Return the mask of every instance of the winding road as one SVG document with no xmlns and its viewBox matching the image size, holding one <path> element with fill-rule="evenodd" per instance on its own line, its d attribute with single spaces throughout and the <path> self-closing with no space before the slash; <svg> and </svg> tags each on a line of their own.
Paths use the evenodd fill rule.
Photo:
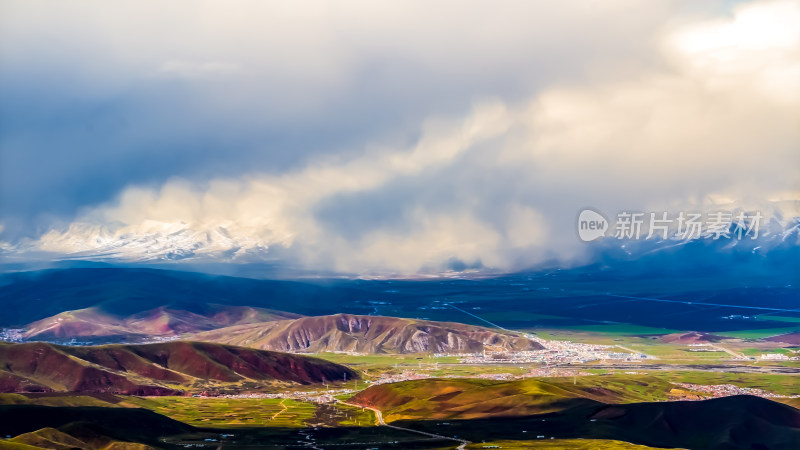
<svg viewBox="0 0 800 450">
<path fill-rule="evenodd" d="M 376 417 L 376 425 L 383 426 L 403 431 L 424 435 L 430 437 L 447 440 L 455 441 L 460 443 L 456 450 L 464 450 L 472 441 L 436 434 L 388 424 L 384 421 L 383 416 L 381 411 L 372 407 L 349 403 L 336 399 L 337 403 L 353 407 L 369 409 L 375 413 Z"/>
<path fill-rule="evenodd" d="M 284 398 L 279 404 L 282 408 L 282 409 L 272 416 L 270 420 L 274 420 L 281 414 L 285 412 L 289 408 L 283 403 L 287 400 Z"/>
</svg>

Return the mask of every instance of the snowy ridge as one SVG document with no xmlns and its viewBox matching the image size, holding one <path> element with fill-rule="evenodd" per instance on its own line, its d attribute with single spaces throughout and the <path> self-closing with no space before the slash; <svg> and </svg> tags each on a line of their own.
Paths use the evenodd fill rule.
<svg viewBox="0 0 800 450">
<path fill-rule="evenodd" d="M 182 260 L 200 258 L 235 260 L 250 255 L 265 255 L 271 243 L 252 237 L 235 237 L 225 228 L 221 226 L 210 228 L 196 228 L 184 223 L 151 223 L 141 231 L 133 232 L 124 228 L 114 230 L 104 226 L 78 223 L 71 225 L 65 233 L 50 231 L 37 240 L 28 240 L 8 249 L 16 253 L 39 251 L 60 254 L 69 259 L 117 259 L 134 262 Z"/>
<path fill-rule="evenodd" d="M 87 223 L 74 223 L 65 231 L 52 230 L 37 239 L 29 239 L 16 243 L 0 242 L 0 254 L 21 256 L 44 252 L 60 259 L 114 260 L 130 262 L 205 260 L 240 262 L 264 261 L 274 246 L 287 248 L 292 246 L 292 238 L 254 229 L 244 229 L 231 223 L 203 224 L 175 223 L 149 221 L 136 227 L 98 225 Z M 782 218 L 779 214 L 762 220 L 757 239 L 745 234 L 738 240 L 736 224 L 731 225 L 729 238 L 714 239 L 708 232 L 687 240 L 674 234 L 666 239 L 659 237 L 648 239 L 619 239 L 609 236 L 591 244 L 575 243 L 578 249 L 590 255 L 589 260 L 634 260 L 655 255 L 691 252 L 692 256 L 735 255 L 748 254 L 758 258 L 775 253 L 797 252 L 800 247 L 800 217 Z"/>
</svg>

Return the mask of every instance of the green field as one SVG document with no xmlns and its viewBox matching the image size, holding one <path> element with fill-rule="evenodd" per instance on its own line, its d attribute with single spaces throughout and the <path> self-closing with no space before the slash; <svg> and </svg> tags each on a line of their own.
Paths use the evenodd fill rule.
<svg viewBox="0 0 800 450">
<path fill-rule="evenodd" d="M 89 395 L 82 395 L 78 394 L 72 395 L 34 395 L 30 396 L 21 394 L 4 393 L 6 394 L 0 394 L 0 405 L 29 405 L 33 404 L 37 405 L 59 407 L 82 406 L 114 407 L 118 406 L 114 401 L 113 396 L 109 396 L 109 401 Z"/>
<path fill-rule="evenodd" d="M 134 405 L 148 409 L 193 426 L 209 427 L 256 426 L 285 427 L 301 427 L 313 418 L 316 408 L 314 404 L 292 400 L 272 399 L 235 399 L 213 398 L 173 397 L 151 397 L 145 398 L 131 397 L 127 401 Z"/>
<path fill-rule="evenodd" d="M 790 323 L 800 323 L 800 317 L 779 316 L 765 315 L 755 317 L 757 320 L 770 321 L 776 321 Z"/>
<path fill-rule="evenodd" d="M 723 336 L 744 339 L 759 339 L 771 337 L 794 332 L 800 332 L 800 326 L 794 326 L 792 327 L 781 328 L 761 329 L 745 330 L 731 331 L 714 333 Z"/>
<path fill-rule="evenodd" d="M 583 325 L 574 326 L 570 326 L 570 330 L 591 332 L 592 333 L 599 333 L 609 335 L 623 336 L 628 335 L 648 335 L 667 334 L 679 332 L 679 330 L 675 330 L 669 329 L 619 323 L 613 324 Z"/>
<path fill-rule="evenodd" d="M 316 425 L 337 426 L 368 426 L 374 423 L 374 416 L 371 411 L 338 404 L 320 404 L 290 399 L 242 399 L 179 397 L 150 397 L 146 398 L 128 397 L 125 402 L 127 406 L 136 406 L 152 410 L 171 418 L 197 427 L 283 427 L 292 428 Z"/>
<path fill-rule="evenodd" d="M 360 372 L 366 380 L 375 379 L 383 375 L 399 374 L 408 370 L 418 371 L 434 377 L 439 376 L 474 376 L 483 374 L 504 373 L 510 373 L 514 375 L 520 375 L 529 371 L 531 367 L 525 367 L 501 365 L 477 365 L 461 364 L 459 356 L 434 357 L 429 354 L 395 355 L 351 355 L 335 353 L 320 353 L 312 356 L 348 366 Z M 350 383 L 346 385 L 352 387 L 356 386 L 356 382 Z M 363 388 L 367 385 L 359 382 L 358 386 Z"/>
<path fill-rule="evenodd" d="M 788 356 L 796 356 L 796 349 L 786 348 L 777 347 L 772 349 L 758 348 L 749 348 L 741 350 L 742 353 L 748 356 L 752 356 L 757 357 L 763 354 L 777 353 L 778 354 L 784 354 Z"/>
<path fill-rule="evenodd" d="M 666 381 L 707 385 L 724 384 L 731 384 L 741 387 L 757 388 L 782 395 L 800 395 L 800 375 L 745 373 L 711 372 L 703 371 L 654 371 L 648 376 Z"/>
</svg>

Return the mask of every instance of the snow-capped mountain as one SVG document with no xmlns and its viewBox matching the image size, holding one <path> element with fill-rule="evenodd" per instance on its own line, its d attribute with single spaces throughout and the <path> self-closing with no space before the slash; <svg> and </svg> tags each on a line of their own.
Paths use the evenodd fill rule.
<svg viewBox="0 0 800 450">
<path fill-rule="evenodd" d="M 83 223 L 73 223 L 66 231 L 51 231 L 36 239 L 29 239 L 13 244 L 0 242 L 0 253 L 21 256 L 43 252 L 58 259 L 104 260 L 126 262 L 192 261 L 201 260 L 239 262 L 256 262 L 274 259 L 275 255 L 270 253 L 276 247 L 291 247 L 291 237 L 261 234 L 253 230 L 244 230 L 233 224 L 218 224 L 206 226 L 186 223 L 169 223 L 152 221 L 136 227 L 113 227 Z M 620 262 L 635 262 L 670 267 L 717 266 L 722 264 L 754 262 L 760 264 L 767 260 L 772 264 L 785 264 L 796 265 L 800 259 L 800 217 L 783 218 L 778 214 L 761 221 L 757 236 L 733 224 L 728 228 L 728 236 L 716 238 L 708 232 L 687 239 L 674 233 L 666 238 L 616 239 L 611 232 L 606 237 L 590 243 L 576 242 L 576 247 L 586 255 L 583 262 L 614 265 Z M 559 261 L 556 257 L 555 265 L 574 266 L 574 261 Z M 483 269 L 496 272 L 499 268 L 485 267 Z"/>
<path fill-rule="evenodd" d="M 22 253 L 39 251 L 62 255 L 70 259 L 113 259 L 131 262 L 168 261 L 203 258 L 229 260 L 266 255 L 270 244 L 264 238 L 235 236 L 222 226 L 204 228 L 192 226 L 188 224 L 152 223 L 135 232 L 124 228 L 114 230 L 107 227 L 82 223 L 72 224 L 66 232 L 50 231 L 36 240 L 27 240 L 9 248 L 7 252 Z"/>
</svg>

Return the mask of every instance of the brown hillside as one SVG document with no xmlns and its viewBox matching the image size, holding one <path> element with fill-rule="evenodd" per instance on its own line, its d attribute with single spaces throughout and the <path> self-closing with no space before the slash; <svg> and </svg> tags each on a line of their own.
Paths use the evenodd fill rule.
<svg viewBox="0 0 800 450">
<path fill-rule="evenodd" d="M 54 428 L 48 427 L 32 432 L 22 434 L 11 439 L 10 442 L 25 444 L 40 448 L 58 450 L 87 449 L 91 447 L 84 442 Z"/>
<path fill-rule="evenodd" d="M 784 334 L 770 337 L 763 339 L 768 341 L 786 343 L 794 345 L 800 345 L 800 332 L 794 332 L 792 333 Z"/>
<path fill-rule="evenodd" d="M 208 383 L 233 383 L 250 382 L 254 387 L 265 386 L 274 381 L 308 384 L 341 379 L 346 372 L 348 379 L 358 378 L 357 374 L 346 367 L 313 358 L 209 343 L 176 341 L 158 344 L 93 346 L 95 347 L 68 347 L 44 343 L 0 344 L 0 392 L 81 392 L 92 393 L 103 392 L 136 395 L 183 395 L 191 388 L 203 389 Z"/>
<path fill-rule="evenodd" d="M 210 305 L 204 315 L 183 310 L 161 307 L 128 316 L 123 316 L 107 313 L 99 308 L 89 308 L 64 312 L 26 325 L 23 337 L 27 340 L 41 339 L 47 340 L 100 337 L 126 337 L 131 338 L 157 336 L 174 336 L 182 334 L 210 330 L 240 324 L 299 318 L 297 314 L 252 307 L 239 306 Z"/>
<path fill-rule="evenodd" d="M 463 324 L 390 317 L 338 314 L 327 316 L 305 317 L 293 320 L 286 320 L 229 327 L 194 335 L 193 339 L 278 351 L 315 353 L 324 352 L 394 353 L 466 353 L 479 352 L 484 349 L 525 350 L 542 349 L 541 345 L 518 334 Z"/>
<path fill-rule="evenodd" d="M 670 343 L 688 344 L 697 343 L 713 343 L 728 339 L 722 336 L 699 332 L 689 332 L 685 333 L 675 333 L 664 335 L 659 339 L 663 342 Z"/>
</svg>

